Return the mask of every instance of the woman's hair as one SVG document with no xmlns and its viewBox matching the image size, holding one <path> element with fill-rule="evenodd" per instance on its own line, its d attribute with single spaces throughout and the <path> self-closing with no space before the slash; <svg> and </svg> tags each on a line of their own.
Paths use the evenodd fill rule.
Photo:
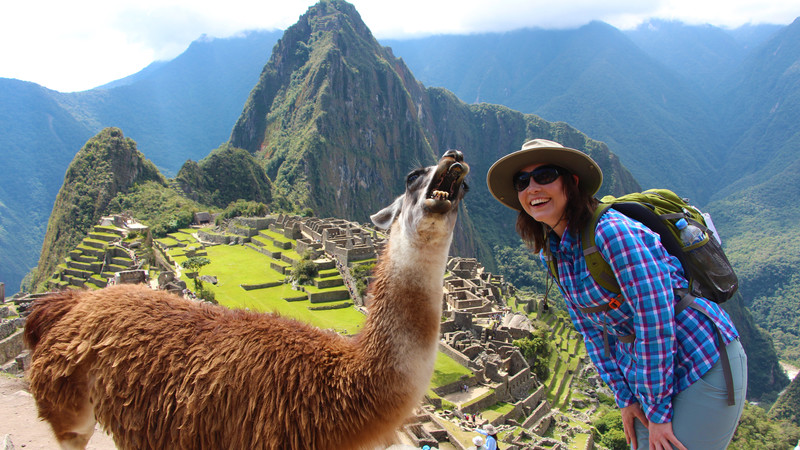
<svg viewBox="0 0 800 450">
<path fill-rule="evenodd" d="M 568 228 L 566 232 L 583 229 L 591 219 L 598 202 L 589 194 L 579 189 L 577 183 L 571 173 L 566 173 L 561 176 L 563 190 L 567 199 L 563 220 L 567 220 Z M 516 230 L 525 244 L 536 252 L 543 248 L 551 228 L 547 225 L 534 219 L 523 209 L 518 215 L 516 223 Z"/>
</svg>

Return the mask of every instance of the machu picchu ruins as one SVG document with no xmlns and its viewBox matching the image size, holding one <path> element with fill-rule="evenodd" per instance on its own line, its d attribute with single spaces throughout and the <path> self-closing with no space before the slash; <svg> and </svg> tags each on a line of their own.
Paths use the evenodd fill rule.
<svg viewBox="0 0 800 450">
<path fill-rule="evenodd" d="M 537 311 L 547 322 L 556 351 L 551 361 L 553 375 L 547 380 L 537 379 L 514 341 L 531 335 L 536 326 L 524 312 L 514 311 L 505 301 L 518 293 L 502 276 L 490 273 L 474 258 L 450 257 L 444 279 L 443 314 L 439 350 L 472 373 L 450 384 L 433 388 L 415 416 L 404 425 L 405 438 L 418 447 L 425 445 L 436 447 L 447 441 L 455 448 L 464 448 L 456 434 L 465 433 L 484 423 L 490 423 L 501 430 L 517 430 L 503 441 L 503 448 L 566 448 L 559 442 L 543 437 L 551 427 L 569 427 L 558 413 L 597 402 L 588 391 L 580 400 L 570 398 L 574 382 L 579 375 L 599 389 L 602 385 L 582 351 L 582 342 L 567 320 L 544 313 L 540 299 L 515 299 L 525 311 Z M 295 216 L 280 214 L 263 217 L 239 217 L 215 223 L 216 216 L 198 212 L 195 225 L 160 238 L 150 239 L 147 227 L 126 216 L 105 217 L 69 255 L 49 283 L 52 290 L 68 287 L 96 289 L 114 283 L 145 283 L 192 298 L 197 298 L 181 276 L 185 270 L 178 261 L 195 256 L 206 256 L 208 248 L 214 246 L 241 246 L 267 256 L 270 269 L 279 274 L 274 281 L 251 280 L 239 286 L 244 291 L 266 289 L 289 282 L 292 269 L 303 254 L 312 259 L 320 272 L 311 286 L 294 286 L 284 301 L 310 300 L 310 308 L 355 308 L 364 314 L 368 313 L 369 299 L 357 287 L 359 282 L 351 270 L 355 265 L 374 263 L 386 242 L 386 235 L 371 226 L 340 219 Z M 3 371 L 20 374 L 25 366 L 26 353 L 12 344 L 3 349 Z M 591 431 L 579 428 L 568 431 L 572 435 L 585 435 L 583 448 L 593 448 Z M 13 299 L 23 312 L 31 297 Z M 148 255 L 143 242 L 152 239 L 152 254 Z M 207 272 L 202 278 L 216 283 L 216 274 Z M 501 412 L 491 411 L 491 407 L 498 404 L 509 405 Z M 147 257 L 153 265 L 147 271 L 143 262 Z M 12 327 L 19 335 L 22 319 Z M 22 339 L 3 335 L 4 342 Z M 185 273 L 190 279 L 197 274 Z"/>
</svg>

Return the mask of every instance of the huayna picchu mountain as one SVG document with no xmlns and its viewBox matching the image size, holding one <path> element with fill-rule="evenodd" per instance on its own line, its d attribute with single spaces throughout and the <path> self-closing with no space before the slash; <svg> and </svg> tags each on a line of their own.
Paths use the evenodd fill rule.
<svg viewBox="0 0 800 450">
<path fill-rule="evenodd" d="M 124 137 L 122 131 L 116 128 L 106 128 L 85 143 L 82 149 L 77 153 L 66 172 L 63 185 L 58 194 L 49 220 L 36 275 L 33 280 L 33 286 L 39 286 L 55 272 L 56 267 L 77 244 L 87 235 L 90 230 L 106 212 L 110 201 L 119 193 L 123 193 L 136 184 L 151 181 L 166 185 L 166 181 L 153 163 L 145 159 L 144 155 L 136 149 L 136 144 L 132 139 Z"/>
<path fill-rule="evenodd" d="M 586 150 L 598 161 L 606 174 L 604 193 L 616 194 L 637 189 L 639 185 L 604 144 L 594 141 L 568 125 L 549 123 L 534 115 L 526 115 L 495 105 L 467 105 L 448 92 L 437 88 L 426 88 L 416 80 L 405 64 L 377 42 L 352 5 L 340 0 L 325 0 L 311 7 L 280 39 L 231 134 L 230 144 L 249 151 L 262 161 L 273 184 L 273 201 L 299 209 L 310 208 L 319 216 L 336 216 L 362 221 L 402 189 L 403 175 L 416 166 L 432 162 L 447 149 L 454 148 L 463 151 L 472 168 L 470 179 L 473 184 L 483 184 L 490 163 L 519 146 L 525 139 L 533 136 L 552 139 Z M 477 256 L 493 269 L 494 259 L 490 250 L 493 245 L 515 241 L 513 232 L 514 214 L 510 211 L 500 211 L 482 185 L 471 192 L 455 238 L 456 252 L 463 256 Z M 483 241 L 463 230 L 480 230 Z"/>
</svg>

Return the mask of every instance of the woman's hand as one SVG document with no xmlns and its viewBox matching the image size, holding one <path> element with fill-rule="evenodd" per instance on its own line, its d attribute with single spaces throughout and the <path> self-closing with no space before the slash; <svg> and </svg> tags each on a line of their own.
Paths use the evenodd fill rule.
<svg viewBox="0 0 800 450">
<path fill-rule="evenodd" d="M 635 419 L 638 418 L 644 426 L 648 427 L 649 422 L 644 413 L 639 403 L 634 403 L 625 407 L 620 409 L 626 442 L 634 448 L 637 448 L 637 441 L 634 423 Z M 670 433 L 671 431 L 671 423 L 670 425 Z"/>
<path fill-rule="evenodd" d="M 652 423 L 648 426 L 649 436 L 649 448 L 657 450 L 665 449 L 666 450 L 671 450 L 673 445 L 679 450 L 687 450 L 677 438 L 673 432 L 671 421 L 664 423 Z"/>
</svg>

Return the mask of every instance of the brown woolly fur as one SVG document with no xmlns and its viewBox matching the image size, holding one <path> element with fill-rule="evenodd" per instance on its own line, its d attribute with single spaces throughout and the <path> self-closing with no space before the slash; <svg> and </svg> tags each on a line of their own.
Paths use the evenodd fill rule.
<svg viewBox="0 0 800 450">
<path fill-rule="evenodd" d="M 429 383 L 437 350 L 442 297 L 442 280 L 463 179 L 469 169 L 451 154 L 445 168 L 430 167 L 423 175 L 427 183 L 415 182 L 391 207 L 393 225 L 389 242 L 378 264 L 369 315 L 361 333 L 352 339 L 287 318 L 195 302 L 141 285 L 117 285 L 97 291 L 65 291 L 37 300 L 27 321 L 24 337 L 33 350 L 29 378 L 40 416 L 50 423 L 62 448 L 85 448 L 97 421 L 122 449 L 298 449 L 373 448 L 391 443 L 398 428 L 419 403 Z M 453 201 L 441 199 L 445 190 Z"/>
</svg>

